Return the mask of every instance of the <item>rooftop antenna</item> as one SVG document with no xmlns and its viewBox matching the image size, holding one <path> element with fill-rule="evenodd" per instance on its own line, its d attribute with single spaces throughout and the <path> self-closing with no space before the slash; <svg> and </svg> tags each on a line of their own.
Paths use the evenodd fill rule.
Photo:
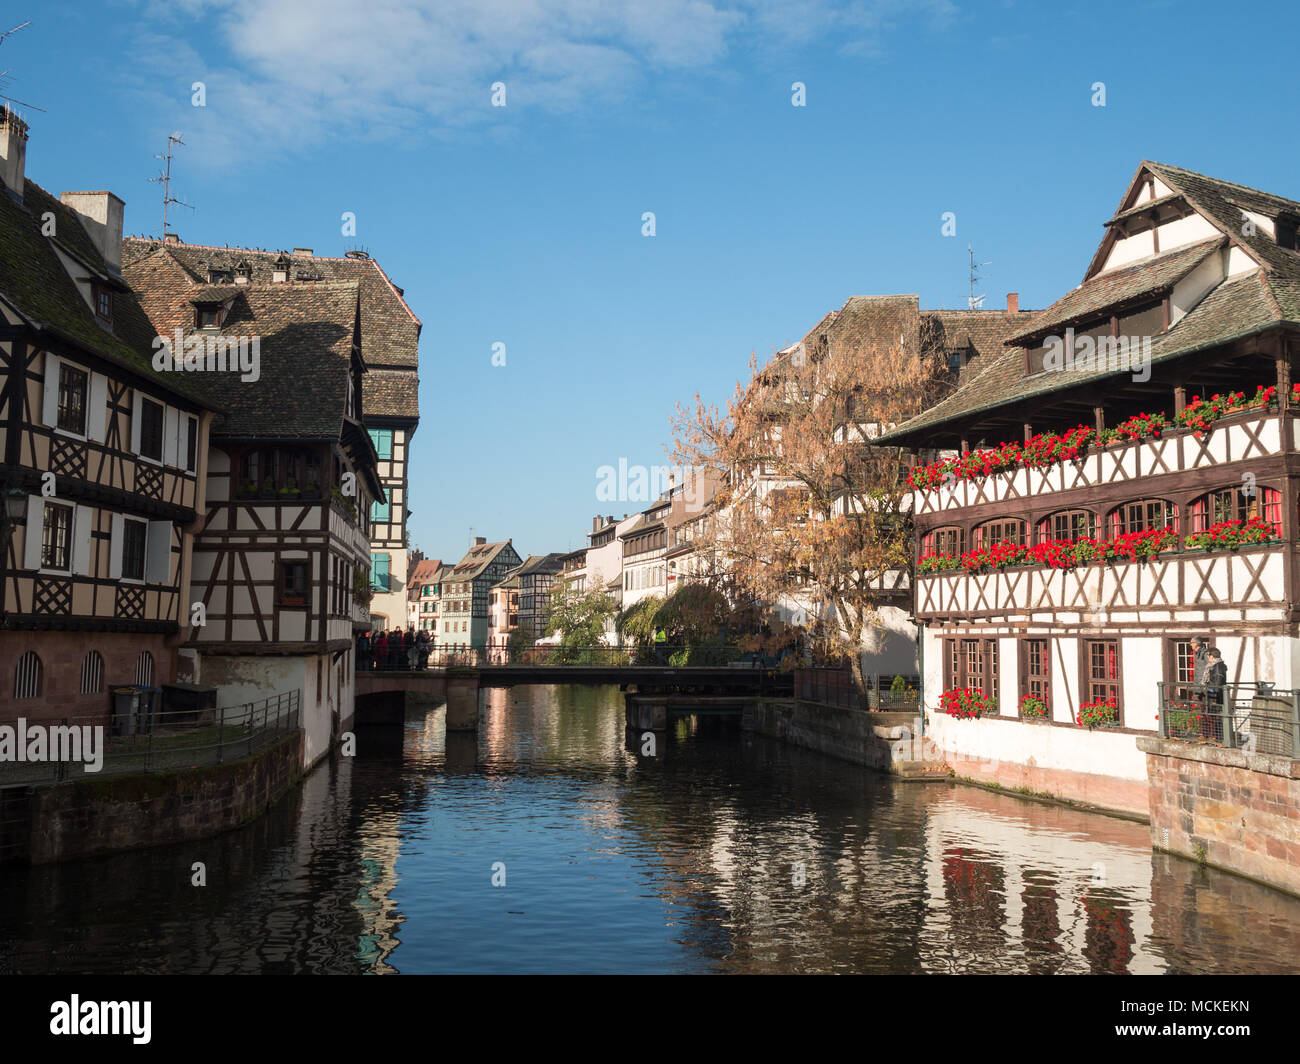
<svg viewBox="0 0 1300 1064">
<path fill-rule="evenodd" d="M 166 170 L 160 170 L 158 177 L 149 179 L 151 183 L 161 183 L 163 190 L 163 240 L 169 235 L 168 223 L 168 211 L 169 205 L 174 203 L 187 208 L 193 210 L 193 205 L 171 195 L 170 185 L 171 181 L 171 170 L 173 154 L 173 145 L 185 146 L 179 131 L 168 135 L 168 144 L 166 154 L 153 156 L 166 161 Z"/>
<path fill-rule="evenodd" d="M 992 264 L 991 260 L 985 262 L 975 263 L 972 245 L 968 244 L 970 287 L 970 292 L 968 300 L 968 309 L 973 310 L 981 309 L 982 304 L 986 297 L 984 294 L 976 295 L 974 289 L 979 278 L 977 270 L 982 266 Z"/>
<path fill-rule="evenodd" d="M 44 112 L 44 109 L 32 104 L 16 99 L 0 92 L 0 98 L 9 103 L 16 104 L 23 107 L 29 107 L 35 110 Z M 30 19 L 7 31 L 0 32 L 0 45 L 8 37 L 31 24 Z M 9 81 L 10 67 L 0 72 L 0 84 Z"/>
</svg>

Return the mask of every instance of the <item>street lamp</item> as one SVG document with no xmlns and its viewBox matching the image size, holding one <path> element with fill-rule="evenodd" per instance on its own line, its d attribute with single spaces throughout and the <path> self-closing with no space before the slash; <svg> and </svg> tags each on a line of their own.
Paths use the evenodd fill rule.
<svg viewBox="0 0 1300 1064">
<path fill-rule="evenodd" d="M 27 500 L 27 496 L 16 480 L 12 476 L 6 477 L 2 491 L 4 508 L 0 510 L 0 627 L 7 627 L 7 610 L 5 599 L 7 579 L 9 545 L 14 531 L 19 525 L 24 523 Z"/>
</svg>

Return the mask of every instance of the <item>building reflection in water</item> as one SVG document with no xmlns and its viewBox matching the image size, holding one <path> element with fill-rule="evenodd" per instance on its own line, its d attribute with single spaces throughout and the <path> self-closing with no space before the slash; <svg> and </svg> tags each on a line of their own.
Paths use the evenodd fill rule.
<svg viewBox="0 0 1300 1064">
<path fill-rule="evenodd" d="M 358 756 L 323 768 L 252 826 L 201 843 L 40 869 L 6 868 L 0 878 L 0 972 L 175 972 L 680 971 L 753 972 L 1280 972 L 1300 969 L 1300 902 L 1256 884 L 1148 851 L 1146 826 L 975 788 L 904 782 L 743 733 L 735 721 L 707 716 L 675 718 L 650 757 L 626 730 L 617 689 L 531 687 L 484 691 L 479 733 L 445 735 L 442 707 L 411 708 L 405 728 L 358 733 Z M 208 887 L 190 887 L 190 865 L 207 863 Z M 488 870 L 508 867 L 508 884 L 497 890 Z"/>
</svg>

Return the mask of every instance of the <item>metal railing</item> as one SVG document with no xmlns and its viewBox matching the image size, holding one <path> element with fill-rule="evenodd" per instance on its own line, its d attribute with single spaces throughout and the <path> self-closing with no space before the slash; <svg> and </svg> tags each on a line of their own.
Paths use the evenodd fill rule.
<svg viewBox="0 0 1300 1064">
<path fill-rule="evenodd" d="M 128 718 L 110 711 L 93 715 L 24 721 L 28 736 L 36 728 L 44 729 L 46 753 L 53 753 L 52 744 L 58 742 L 64 756 L 57 760 L 26 761 L 0 760 L 0 786 L 37 785 L 101 776 L 170 771 L 243 759 L 269 746 L 301 726 L 301 691 L 295 690 L 233 707 L 150 712 Z M 87 755 L 94 749 L 103 757 L 98 771 L 86 771 Z M 101 729 L 88 747 L 86 728 Z M 0 726 L 18 728 L 15 720 L 4 720 Z M 77 752 L 76 760 L 65 756 L 71 751 Z M 71 729 L 78 729 L 74 745 Z"/>
<path fill-rule="evenodd" d="M 758 654 L 747 653 L 736 645 L 695 645 L 663 643 L 609 645 L 601 644 L 576 646 L 542 645 L 520 647 L 451 645 L 434 647 L 411 655 L 405 647 L 376 658 L 374 654 L 357 653 L 357 670 L 362 671 L 408 671 L 449 666 L 587 666 L 610 667 L 634 665 L 676 667 L 722 666 L 776 668 L 780 663 Z"/>
<path fill-rule="evenodd" d="M 851 670 L 846 667 L 813 667 L 795 669 L 794 691 L 796 699 L 842 708 L 855 709 L 861 708 L 862 700 L 854 683 Z M 903 676 L 905 690 L 892 690 L 894 674 L 870 674 L 865 676 L 867 708 L 880 711 L 915 711 L 919 704 L 919 676 Z"/>
<path fill-rule="evenodd" d="M 1221 686 L 1176 682 L 1160 682 L 1159 688 L 1159 725 L 1161 738 L 1242 749 L 1251 752 L 1300 758 L 1300 691 L 1274 688 L 1270 682 L 1230 683 Z"/>
</svg>

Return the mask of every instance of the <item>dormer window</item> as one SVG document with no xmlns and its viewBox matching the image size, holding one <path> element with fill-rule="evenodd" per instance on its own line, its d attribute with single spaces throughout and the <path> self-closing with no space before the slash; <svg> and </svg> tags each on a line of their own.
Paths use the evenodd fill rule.
<svg viewBox="0 0 1300 1064">
<path fill-rule="evenodd" d="M 97 283 L 92 285 L 94 309 L 97 318 L 104 323 L 112 323 L 113 299 L 112 290 L 106 286 Z"/>
<path fill-rule="evenodd" d="M 1292 250 L 1300 250 L 1300 243 L 1298 243 L 1297 230 L 1300 219 L 1294 216 L 1280 215 L 1276 220 L 1275 226 L 1276 242 L 1279 247 Z"/>
<path fill-rule="evenodd" d="M 196 305 L 196 327 L 201 329 L 208 328 L 215 329 L 220 327 L 222 314 L 222 306 L 218 303 L 201 303 Z"/>
<path fill-rule="evenodd" d="M 233 282 L 233 275 L 232 271 L 221 269 L 213 269 L 209 268 L 208 277 L 209 283 L 216 284 L 228 284 Z"/>
</svg>

